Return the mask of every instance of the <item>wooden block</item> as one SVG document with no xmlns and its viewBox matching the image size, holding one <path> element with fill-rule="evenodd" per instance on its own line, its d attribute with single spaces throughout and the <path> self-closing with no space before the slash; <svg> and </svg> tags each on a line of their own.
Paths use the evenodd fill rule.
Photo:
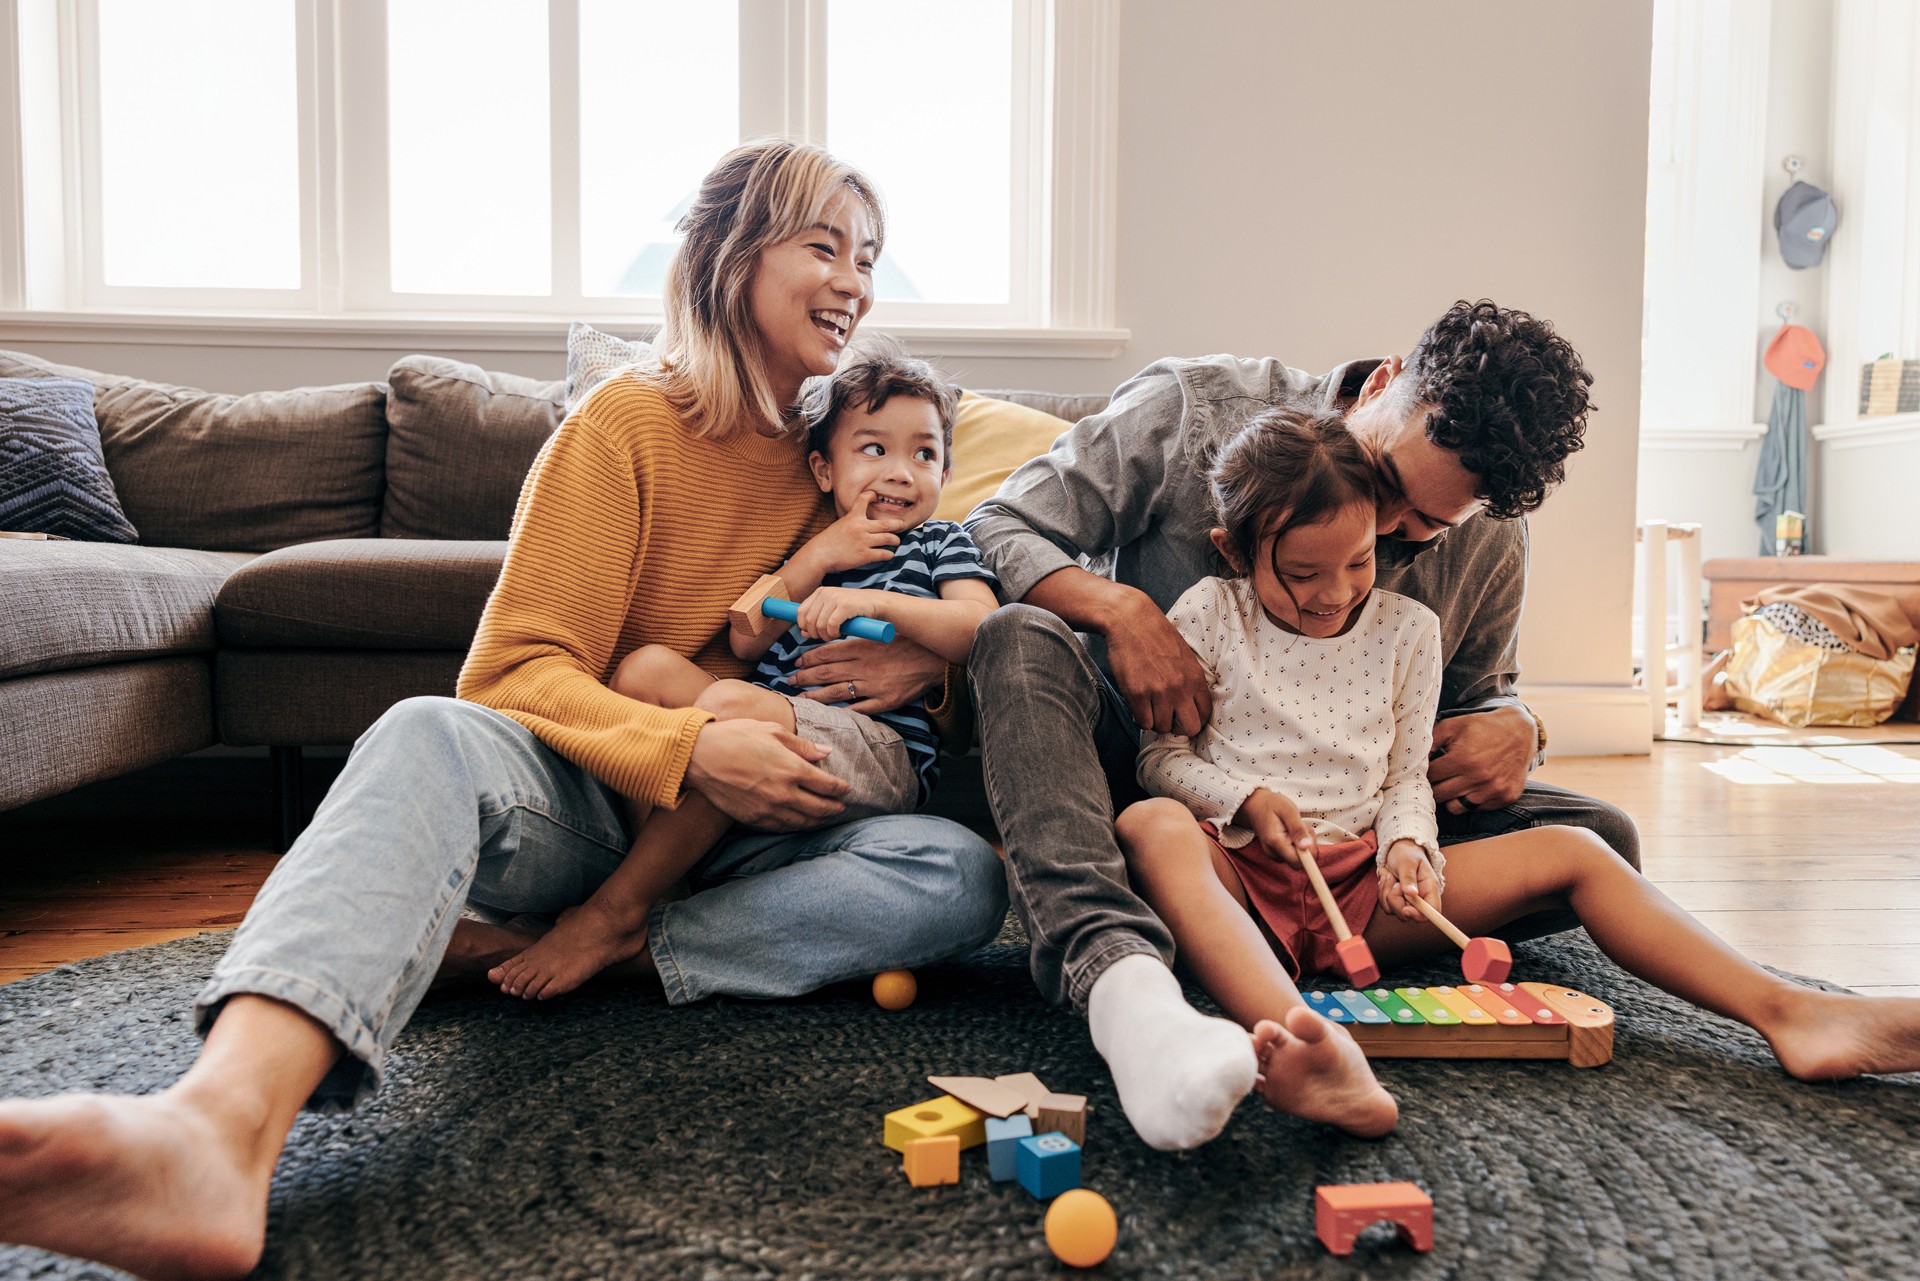
<svg viewBox="0 0 1920 1281">
<path fill-rule="evenodd" d="M 1033 1122 L 1037 1133 L 1057 1132 L 1065 1135 L 1077 1145 L 1084 1147 L 1085 1117 L 1087 1102 L 1085 1096 L 1056 1093 L 1050 1093 L 1038 1101 L 1039 1117 Z"/>
<path fill-rule="evenodd" d="M 747 636 L 757 636 L 765 629 L 767 621 L 761 605 L 769 596 L 785 598 L 787 590 L 782 579 L 776 574 L 764 574 L 728 610 L 729 625 L 734 632 Z"/>
<path fill-rule="evenodd" d="M 911 1185 L 918 1187 L 925 1187 L 959 1183 L 960 1141 L 956 1135 L 947 1134 L 933 1137 L 916 1138 L 908 1143 L 904 1152 L 903 1167 Z"/>
<path fill-rule="evenodd" d="M 1030 1194 L 1040 1199 L 1050 1199 L 1063 1192 L 1080 1186 L 1081 1166 L 1081 1148 L 1062 1133 L 1044 1133 L 1017 1141 L 1017 1180 Z"/>
<path fill-rule="evenodd" d="M 1554 985 L 1523 983 L 1520 987 L 1545 1002 L 1565 1018 L 1570 1027 L 1569 1062 L 1576 1067 L 1594 1067 L 1611 1061 L 1614 1017 L 1611 1008 L 1596 999 L 1572 989 Z"/>
<path fill-rule="evenodd" d="M 1492 1015 L 1460 990 L 1450 986 L 1438 986 L 1427 989 L 1428 993 L 1458 1017 L 1463 1024 L 1472 1027 L 1493 1027 L 1498 1025 Z"/>
<path fill-rule="evenodd" d="M 943 1096 L 889 1113 L 884 1120 L 883 1142 L 887 1147 L 904 1152 L 908 1143 L 916 1139 L 952 1135 L 958 1140 L 961 1150 L 985 1143 L 984 1115 L 952 1097 Z"/>
<path fill-rule="evenodd" d="M 1433 1205 L 1430 1197 L 1411 1182 L 1347 1185 L 1322 1185 L 1315 1190 L 1315 1230 L 1322 1244 L 1335 1255 L 1351 1255 L 1356 1237 L 1370 1224 L 1383 1220 L 1394 1223 L 1401 1237 L 1417 1251 L 1431 1251 L 1433 1244 Z"/>
<path fill-rule="evenodd" d="M 1023 1093 L 1005 1084 L 981 1077 L 930 1076 L 926 1079 L 935 1087 L 944 1091 L 968 1106 L 991 1117 L 1005 1117 L 1025 1109 L 1029 1101 Z"/>
<path fill-rule="evenodd" d="M 1033 1136 L 1032 1122 L 1022 1113 L 1004 1118 L 988 1118 L 985 1123 L 986 1143 L 991 1180 L 996 1181 L 1011 1181 L 1017 1177 L 1017 1156 L 1019 1140 Z"/>
</svg>

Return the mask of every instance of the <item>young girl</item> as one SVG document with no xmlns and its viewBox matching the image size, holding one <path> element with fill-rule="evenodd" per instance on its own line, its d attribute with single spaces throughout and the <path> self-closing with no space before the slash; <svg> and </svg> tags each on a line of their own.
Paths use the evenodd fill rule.
<svg viewBox="0 0 1920 1281">
<path fill-rule="evenodd" d="M 1173 932 L 1182 961 L 1229 1014 L 1251 1030 L 1262 1073 L 1257 1088 L 1272 1107 L 1371 1136 L 1392 1130 L 1398 1111 L 1351 1040 L 1304 1006 L 1293 980 L 1318 973 L 1343 979 L 1333 950 L 1336 937 L 1300 865 L 1299 848 L 1313 850 L 1350 931 L 1364 938 L 1383 971 L 1453 948 L 1408 898 L 1421 895 L 1475 936 L 1543 910 L 1572 910 L 1611 959 L 1649 982 L 1759 1030 L 1789 1073 L 1809 1081 L 1920 1068 L 1920 1000 L 1820 992 L 1774 976 L 1730 949 L 1583 828 L 1541 827 L 1440 849 L 1426 770 L 1443 664 L 1437 618 L 1420 603 L 1373 588 L 1375 517 L 1372 464 L 1338 417 L 1275 410 L 1251 422 L 1222 449 L 1211 475 L 1218 520 L 1211 537 L 1235 576 L 1200 580 L 1168 614 L 1210 675 L 1213 719 L 1194 737 L 1148 734 L 1139 759 L 1139 781 L 1154 796 L 1120 815 L 1117 835 L 1138 889 Z"/>
</svg>

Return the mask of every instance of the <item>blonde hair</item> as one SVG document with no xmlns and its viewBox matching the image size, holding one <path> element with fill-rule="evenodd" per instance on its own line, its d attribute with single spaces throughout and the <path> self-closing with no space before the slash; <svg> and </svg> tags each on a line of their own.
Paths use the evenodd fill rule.
<svg viewBox="0 0 1920 1281">
<path fill-rule="evenodd" d="M 743 145 L 727 154 L 703 180 L 692 204 L 676 227 L 684 236 L 669 265 L 664 293 L 664 320 L 656 342 L 656 370 L 668 398 L 694 435 L 725 437 L 745 429 L 788 422 L 794 407 L 778 404 L 768 380 L 762 338 L 752 316 L 751 288 L 762 251 L 815 225 L 826 205 L 845 188 L 865 205 L 873 221 L 875 242 L 885 241 L 881 203 L 870 181 L 859 171 L 816 146 L 782 140 L 765 140 Z"/>
</svg>

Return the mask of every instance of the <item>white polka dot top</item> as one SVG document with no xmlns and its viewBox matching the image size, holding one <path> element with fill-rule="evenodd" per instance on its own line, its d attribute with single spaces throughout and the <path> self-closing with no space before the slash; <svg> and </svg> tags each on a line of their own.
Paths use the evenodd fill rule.
<svg viewBox="0 0 1920 1281">
<path fill-rule="evenodd" d="M 1178 600 L 1168 617 L 1197 655 L 1212 688 L 1212 720 L 1195 738 L 1146 732 L 1138 764 L 1138 779 L 1150 793 L 1180 800 L 1199 818 L 1215 823 L 1229 849 L 1247 844 L 1253 833 L 1230 825 L 1242 802 L 1261 786 L 1292 800 L 1322 842 L 1343 842 L 1374 828 L 1383 854 L 1396 839 L 1414 839 L 1441 868 L 1434 803 L 1426 772 L 1442 672 L 1439 620 L 1426 606 L 1396 593 L 1374 590 L 1346 634 L 1327 639 L 1289 633 L 1267 616 L 1247 578 L 1200 580 Z"/>
</svg>

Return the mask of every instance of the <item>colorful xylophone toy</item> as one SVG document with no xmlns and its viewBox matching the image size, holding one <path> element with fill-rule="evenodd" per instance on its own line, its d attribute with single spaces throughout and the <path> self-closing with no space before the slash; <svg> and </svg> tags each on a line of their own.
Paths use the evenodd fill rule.
<svg viewBox="0 0 1920 1281">
<path fill-rule="evenodd" d="M 1566 1059 L 1573 1067 L 1594 1067 L 1608 1062 L 1612 1056 L 1613 1012 L 1609 1006 L 1583 993 L 1556 985 L 1528 982 L 1515 984 L 1316 990 L 1302 992 L 1312 1009 L 1346 1028 L 1369 1057 L 1540 1059 Z"/>
</svg>

